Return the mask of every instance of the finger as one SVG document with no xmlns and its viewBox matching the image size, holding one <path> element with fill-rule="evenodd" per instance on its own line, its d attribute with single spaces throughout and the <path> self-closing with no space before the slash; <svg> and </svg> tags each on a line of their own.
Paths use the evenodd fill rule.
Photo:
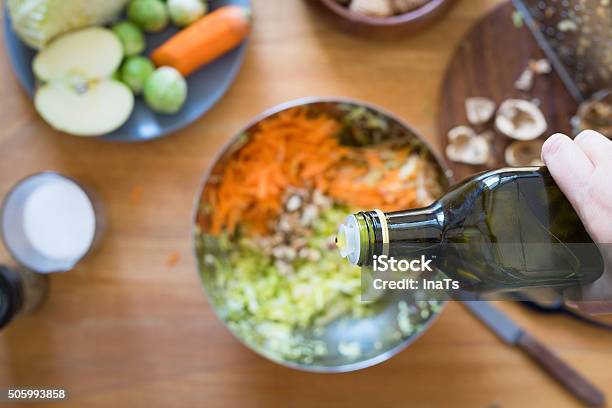
<svg viewBox="0 0 612 408">
<path fill-rule="evenodd" d="M 595 166 L 601 165 L 606 162 L 612 159 L 612 141 L 596 131 L 590 130 L 584 130 L 574 140 L 575 142 L 581 149 Z"/>
<path fill-rule="evenodd" d="M 542 148 L 542 159 L 548 168 L 553 178 L 578 212 L 581 206 L 580 198 L 582 189 L 587 184 L 594 167 L 592 163 L 578 145 L 567 136 L 562 134 L 555 134 L 546 140 Z"/>
</svg>

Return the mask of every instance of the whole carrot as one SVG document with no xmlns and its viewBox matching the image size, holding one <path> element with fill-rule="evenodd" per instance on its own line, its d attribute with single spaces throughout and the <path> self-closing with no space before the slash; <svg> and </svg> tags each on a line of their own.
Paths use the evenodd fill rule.
<svg viewBox="0 0 612 408">
<path fill-rule="evenodd" d="M 178 33 L 163 44 L 152 53 L 152 59 L 157 66 L 169 66 L 173 67 L 186 76 L 231 50 L 241 43 L 250 31 L 251 14 L 247 8 L 236 6 L 224 6 L 203 17 Z"/>
</svg>

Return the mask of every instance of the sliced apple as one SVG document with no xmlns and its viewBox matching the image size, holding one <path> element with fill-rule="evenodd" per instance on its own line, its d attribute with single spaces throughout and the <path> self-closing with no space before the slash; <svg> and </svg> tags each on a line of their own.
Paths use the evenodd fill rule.
<svg viewBox="0 0 612 408">
<path fill-rule="evenodd" d="M 120 82 L 112 79 L 102 79 L 98 81 L 92 81 L 80 87 L 76 87 L 66 82 L 51 82 L 38 89 L 35 98 L 35 106 L 40 115 L 52 126 L 57 129 L 74 135 L 85 136 L 98 136 L 114 131 L 126 122 L 134 108 L 134 96 L 127 86 Z"/>
<path fill-rule="evenodd" d="M 50 43 L 48 47 L 38 53 L 33 62 L 33 69 L 36 76 L 43 81 L 49 81 L 60 80 L 69 76 L 77 76 L 89 80 L 110 77 L 118 68 L 123 58 L 123 48 L 117 36 L 109 29 L 98 27 L 90 27 L 65 34 Z"/>
<path fill-rule="evenodd" d="M 34 73 L 43 83 L 36 92 L 35 105 L 38 112 L 51 126 L 67 133 L 83 136 L 98 136 L 114 131 L 127 121 L 134 107 L 134 96 L 129 88 L 120 82 L 111 78 L 120 65 L 123 58 L 123 48 L 120 41 L 112 31 L 101 27 L 91 27 L 67 33 L 50 43 L 48 47 L 39 52 L 33 62 Z"/>
</svg>

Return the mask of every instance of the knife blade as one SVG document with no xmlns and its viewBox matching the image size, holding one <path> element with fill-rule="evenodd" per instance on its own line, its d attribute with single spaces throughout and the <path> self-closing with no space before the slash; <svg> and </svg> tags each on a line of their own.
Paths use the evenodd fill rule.
<svg viewBox="0 0 612 408">
<path fill-rule="evenodd" d="M 491 304 L 485 301 L 464 301 L 463 303 L 468 310 L 489 328 L 502 340 L 509 345 L 515 346 L 523 351 L 556 380 L 577 398 L 587 405 L 594 407 L 602 407 L 605 403 L 605 395 L 579 373 L 566 363 L 557 355 L 546 346 L 533 337 Z"/>
<path fill-rule="evenodd" d="M 463 301 L 464 305 L 480 320 L 486 325 L 501 339 L 506 343 L 510 345 L 515 345 L 520 337 L 523 333 L 522 329 L 505 315 L 486 301 Z"/>
</svg>

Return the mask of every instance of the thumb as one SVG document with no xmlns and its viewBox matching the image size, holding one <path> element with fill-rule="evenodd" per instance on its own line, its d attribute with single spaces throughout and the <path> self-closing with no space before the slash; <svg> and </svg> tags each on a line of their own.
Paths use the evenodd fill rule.
<svg viewBox="0 0 612 408">
<path fill-rule="evenodd" d="M 582 202 L 581 198 L 583 189 L 588 183 L 591 175 L 594 170 L 594 166 L 579 146 L 575 144 L 573 140 L 563 134 L 558 133 L 553 135 L 547 139 L 542 148 L 542 159 L 546 165 L 555 181 L 578 213 L 582 213 L 581 208 Z"/>
</svg>

